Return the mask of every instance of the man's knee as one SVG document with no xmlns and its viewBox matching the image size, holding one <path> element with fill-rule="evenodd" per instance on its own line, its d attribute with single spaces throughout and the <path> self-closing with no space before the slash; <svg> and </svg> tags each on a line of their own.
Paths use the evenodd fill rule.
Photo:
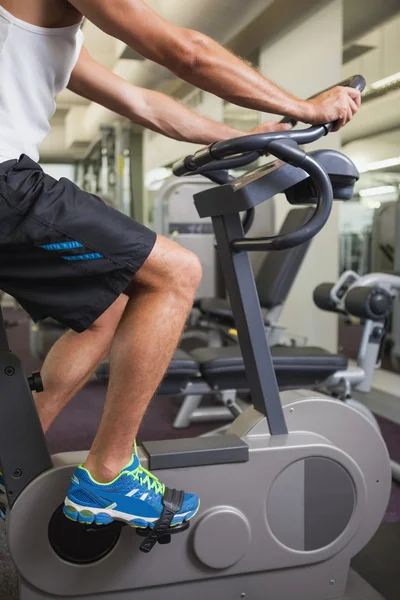
<svg viewBox="0 0 400 600">
<path fill-rule="evenodd" d="M 179 262 L 175 269 L 175 273 L 174 278 L 177 284 L 187 289 L 189 293 L 195 295 L 202 278 L 202 266 L 198 256 L 191 252 L 183 249 L 184 253 L 181 254 Z"/>
<path fill-rule="evenodd" d="M 171 292 L 193 298 L 200 283 L 202 276 L 202 267 L 199 258 L 193 253 L 174 242 L 166 238 L 159 236 L 152 252 L 148 259 L 136 276 L 134 282 L 150 287 L 156 288 L 161 291 Z"/>
</svg>

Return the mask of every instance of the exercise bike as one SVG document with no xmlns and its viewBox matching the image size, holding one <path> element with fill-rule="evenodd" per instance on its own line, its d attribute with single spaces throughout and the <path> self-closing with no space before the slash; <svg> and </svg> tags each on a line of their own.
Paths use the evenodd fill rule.
<svg viewBox="0 0 400 600">
<path fill-rule="evenodd" d="M 290 391 L 280 396 L 266 338 L 248 252 L 282 250 L 307 241 L 320 232 L 329 217 L 332 205 L 332 182 L 323 165 L 328 157 L 336 159 L 342 173 L 348 168 L 349 177 L 342 177 L 343 194 L 352 193 L 354 166 L 344 155 L 330 150 L 307 153 L 299 146 L 319 140 L 333 128 L 330 124 L 297 131 L 253 135 L 217 143 L 175 165 L 175 175 L 210 173 L 250 164 L 266 151 L 279 159 L 276 163 L 254 170 L 233 182 L 198 194 L 194 200 L 200 216 L 211 216 L 250 384 L 253 406 L 244 412 L 223 436 L 145 443 L 138 451 L 143 466 L 152 470 L 171 488 L 183 485 L 200 496 L 202 507 L 191 528 L 170 528 L 171 517 L 179 506 L 180 493 L 169 494 L 162 517 L 142 538 L 118 522 L 95 528 L 68 521 L 62 514 L 62 504 L 73 469 L 87 457 L 81 452 L 49 456 L 29 388 L 41 389 L 37 374 L 28 382 L 17 357 L 9 351 L 4 330 L 0 328 L 0 378 L 1 388 L 0 455 L 9 503 L 7 522 L 9 550 L 20 575 L 20 600 L 106 598 L 121 600 L 175 600 L 179 598 L 232 600 L 241 598 L 251 600 L 352 600 L 363 598 L 377 600 L 380 596 L 348 568 L 352 558 L 369 542 L 381 523 L 389 499 L 391 480 L 389 457 L 383 439 L 370 421 L 348 406 L 324 396 L 301 391 Z M 290 200 L 296 187 L 307 188 L 308 198 L 315 198 L 315 212 L 307 224 L 278 238 L 245 239 L 239 214 L 285 190 Z M 365 81 L 359 76 L 342 83 L 363 89 Z"/>
</svg>

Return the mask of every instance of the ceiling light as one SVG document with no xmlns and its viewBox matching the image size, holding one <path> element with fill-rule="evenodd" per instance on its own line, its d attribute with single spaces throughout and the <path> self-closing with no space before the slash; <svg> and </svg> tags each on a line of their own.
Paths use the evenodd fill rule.
<svg viewBox="0 0 400 600">
<path fill-rule="evenodd" d="M 368 199 L 364 199 L 360 201 L 362 202 L 362 204 L 367 208 L 374 210 L 376 210 L 380 208 L 381 206 L 381 202 L 374 200 Z"/>
<path fill-rule="evenodd" d="M 375 187 L 361 190 L 359 193 L 360 197 L 364 198 L 377 196 L 389 194 L 398 192 L 397 191 L 397 187 L 393 186 L 378 186 L 380 187 Z"/>
<path fill-rule="evenodd" d="M 359 169 L 360 173 L 364 173 L 366 172 L 379 170 L 393 167 L 400 166 L 400 156 L 396 157 L 379 161 L 374 162 L 367 164 Z"/>
</svg>

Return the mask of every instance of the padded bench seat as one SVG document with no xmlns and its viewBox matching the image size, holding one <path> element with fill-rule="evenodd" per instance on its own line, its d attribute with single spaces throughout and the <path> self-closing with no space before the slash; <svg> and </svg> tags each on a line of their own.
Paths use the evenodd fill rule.
<svg viewBox="0 0 400 600">
<path fill-rule="evenodd" d="M 195 359 L 181 349 L 177 349 L 174 354 L 164 378 L 157 392 L 162 395 L 179 395 L 187 387 L 189 383 L 200 377 L 200 366 L 196 359 Z M 109 363 L 107 359 L 98 367 L 96 375 L 100 381 L 108 382 L 109 376 Z"/>
<path fill-rule="evenodd" d="M 175 395 L 180 393 L 185 389 L 189 382 L 198 377 L 200 369 L 199 364 L 196 359 L 180 349 L 177 349 L 174 354 L 163 381 L 160 386 L 158 393 Z"/>
<path fill-rule="evenodd" d="M 312 387 L 320 384 L 337 371 L 348 369 L 348 361 L 345 356 L 332 354 L 318 347 L 305 347 L 273 346 L 271 350 L 272 358 L 280 389 L 304 387 Z M 238 346 L 219 348 L 200 348 L 195 350 L 190 354 L 199 362 L 201 374 L 211 388 L 247 390 L 248 386 L 241 351 Z"/>
<path fill-rule="evenodd" d="M 212 317 L 222 323 L 226 325 L 234 327 L 235 323 L 232 309 L 230 303 L 227 299 L 217 298 L 204 298 L 197 300 L 195 305 L 203 314 L 203 315 Z M 268 324 L 268 309 L 260 307 L 265 324 Z"/>
</svg>

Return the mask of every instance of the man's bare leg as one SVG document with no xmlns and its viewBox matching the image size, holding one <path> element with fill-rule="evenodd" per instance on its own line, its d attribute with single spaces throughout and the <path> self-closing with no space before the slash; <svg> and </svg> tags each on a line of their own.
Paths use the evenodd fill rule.
<svg viewBox="0 0 400 600">
<path fill-rule="evenodd" d="M 39 394 L 34 394 L 37 408 L 43 429 L 46 433 L 54 420 L 62 410 L 91 377 L 99 364 L 109 353 L 113 337 L 128 301 L 128 296 L 121 295 L 113 305 L 96 321 L 94 325 L 82 334 L 70 331 L 63 335 L 51 349 L 43 365 L 41 372 L 45 391 Z"/>
<path fill-rule="evenodd" d="M 133 284 L 127 292 L 130 297 L 111 346 L 110 359 L 110 378 L 108 392 L 101 423 L 85 465 L 96 481 L 103 483 L 113 480 L 131 460 L 133 443 L 146 409 L 166 370 L 179 340 L 201 278 L 201 266 L 196 256 L 169 240 L 159 237 L 151 255 L 136 276 Z"/>
</svg>

